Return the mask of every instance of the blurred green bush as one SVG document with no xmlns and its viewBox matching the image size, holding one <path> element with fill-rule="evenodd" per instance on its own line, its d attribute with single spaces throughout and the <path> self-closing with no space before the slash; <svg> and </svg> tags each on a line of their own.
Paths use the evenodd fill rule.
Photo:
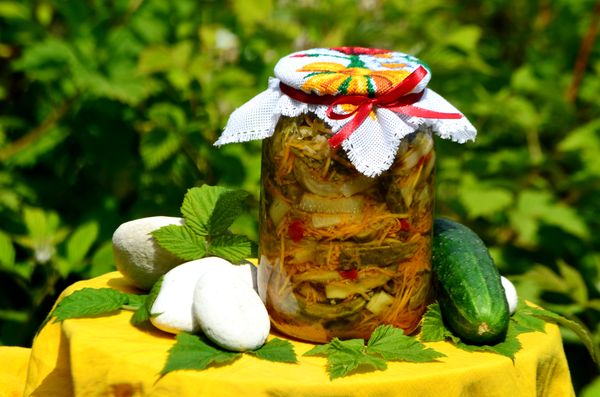
<svg viewBox="0 0 600 397">
<path fill-rule="evenodd" d="M 240 187 L 259 199 L 260 142 L 212 148 L 231 111 L 264 89 L 276 61 L 287 53 L 305 48 L 351 45 L 385 48 L 411 53 L 428 63 L 433 71 L 431 86 L 462 110 L 479 130 L 478 142 L 461 145 L 439 141 L 437 212 L 462 221 L 477 231 L 490 247 L 501 271 L 515 282 L 522 297 L 586 324 L 600 344 L 600 240 L 595 238 L 600 225 L 600 53 L 596 39 L 600 8 L 594 0 L 483 1 L 435 0 L 332 0 L 179 1 L 133 0 L 100 1 L 13 0 L 0 2 L 0 343 L 27 345 L 60 291 L 74 281 L 114 270 L 110 238 L 119 223 L 143 216 L 177 214 L 186 189 L 204 183 Z M 585 397 L 596 395 L 600 387 L 597 370 L 573 335 L 564 332 L 565 346 L 576 388 Z M 253 213 L 237 224 L 238 231 L 257 239 L 256 206 Z"/>
</svg>

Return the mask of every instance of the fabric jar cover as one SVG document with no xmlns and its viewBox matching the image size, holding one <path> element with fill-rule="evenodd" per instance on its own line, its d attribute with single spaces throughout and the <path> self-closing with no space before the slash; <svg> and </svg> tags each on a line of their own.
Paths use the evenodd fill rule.
<svg viewBox="0 0 600 397">
<path fill-rule="evenodd" d="M 232 113 L 223 132 L 214 145 L 218 146 L 230 143 L 262 139 L 272 136 L 280 116 L 295 117 L 305 113 L 313 113 L 329 125 L 333 133 L 329 141 L 332 147 L 341 146 L 356 169 L 367 176 L 374 177 L 385 171 L 392 165 L 401 140 L 409 134 L 421 128 L 429 128 L 442 138 L 461 143 L 475 139 L 476 130 L 466 117 L 442 97 L 426 86 L 432 76 L 427 66 L 418 59 L 408 54 L 379 49 L 353 47 L 319 48 L 293 53 L 279 60 L 274 69 L 275 76 L 269 79 L 268 89 L 257 95 Z"/>
</svg>

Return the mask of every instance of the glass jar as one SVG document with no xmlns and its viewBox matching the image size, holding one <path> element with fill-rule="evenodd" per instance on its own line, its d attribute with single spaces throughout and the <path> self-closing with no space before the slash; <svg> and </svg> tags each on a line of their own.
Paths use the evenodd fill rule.
<svg viewBox="0 0 600 397">
<path fill-rule="evenodd" d="M 390 324 L 411 333 L 416 329 L 432 295 L 431 272 L 431 250 L 435 153 L 431 130 L 419 130 L 402 139 L 394 164 L 379 177 L 371 178 L 357 172 L 343 151 L 332 149 L 327 142 L 332 132 L 323 121 L 311 114 L 294 117 L 281 117 L 272 136 L 263 141 L 260 216 L 260 239 L 259 290 L 275 327 L 287 335 L 313 342 L 326 342 L 334 338 L 368 338 L 373 330 L 381 324 Z"/>
</svg>

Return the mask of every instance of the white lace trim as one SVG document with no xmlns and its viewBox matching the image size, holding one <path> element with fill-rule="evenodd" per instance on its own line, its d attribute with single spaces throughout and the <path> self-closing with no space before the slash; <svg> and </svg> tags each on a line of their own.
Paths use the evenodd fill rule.
<svg viewBox="0 0 600 397">
<path fill-rule="evenodd" d="M 434 119 L 414 117 L 396 113 L 384 108 L 376 108 L 375 118 L 369 117 L 342 143 L 342 147 L 357 170 L 367 176 L 374 177 L 389 169 L 393 162 L 401 139 L 420 128 L 427 127 L 442 138 L 462 143 L 476 138 L 476 130 L 466 117 L 458 119 Z M 270 78 L 268 89 L 259 94 L 232 113 L 223 132 L 214 145 L 218 146 L 231 143 L 259 140 L 272 136 L 280 116 L 294 117 L 306 113 L 313 113 L 328 124 L 334 133 L 338 131 L 355 116 L 342 120 L 329 119 L 326 114 L 328 106 L 308 104 L 294 100 L 281 92 L 279 88 L 279 79 Z M 427 87 L 419 102 L 412 106 L 442 112 L 461 113 L 442 97 Z"/>
</svg>

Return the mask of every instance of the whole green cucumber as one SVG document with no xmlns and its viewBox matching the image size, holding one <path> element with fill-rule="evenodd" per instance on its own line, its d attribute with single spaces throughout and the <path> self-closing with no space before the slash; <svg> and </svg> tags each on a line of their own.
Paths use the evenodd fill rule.
<svg viewBox="0 0 600 397">
<path fill-rule="evenodd" d="M 438 300 L 442 316 L 445 322 L 457 336 L 466 341 L 478 344 L 488 344 L 498 341 L 505 335 L 509 322 L 509 308 L 498 270 L 485 245 L 478 235 L 466 226 L 448 219 L 438 218 L 434 220 L 432 251 L 432 267 L 434 275 L 437 280 Z"/>
</svg>

